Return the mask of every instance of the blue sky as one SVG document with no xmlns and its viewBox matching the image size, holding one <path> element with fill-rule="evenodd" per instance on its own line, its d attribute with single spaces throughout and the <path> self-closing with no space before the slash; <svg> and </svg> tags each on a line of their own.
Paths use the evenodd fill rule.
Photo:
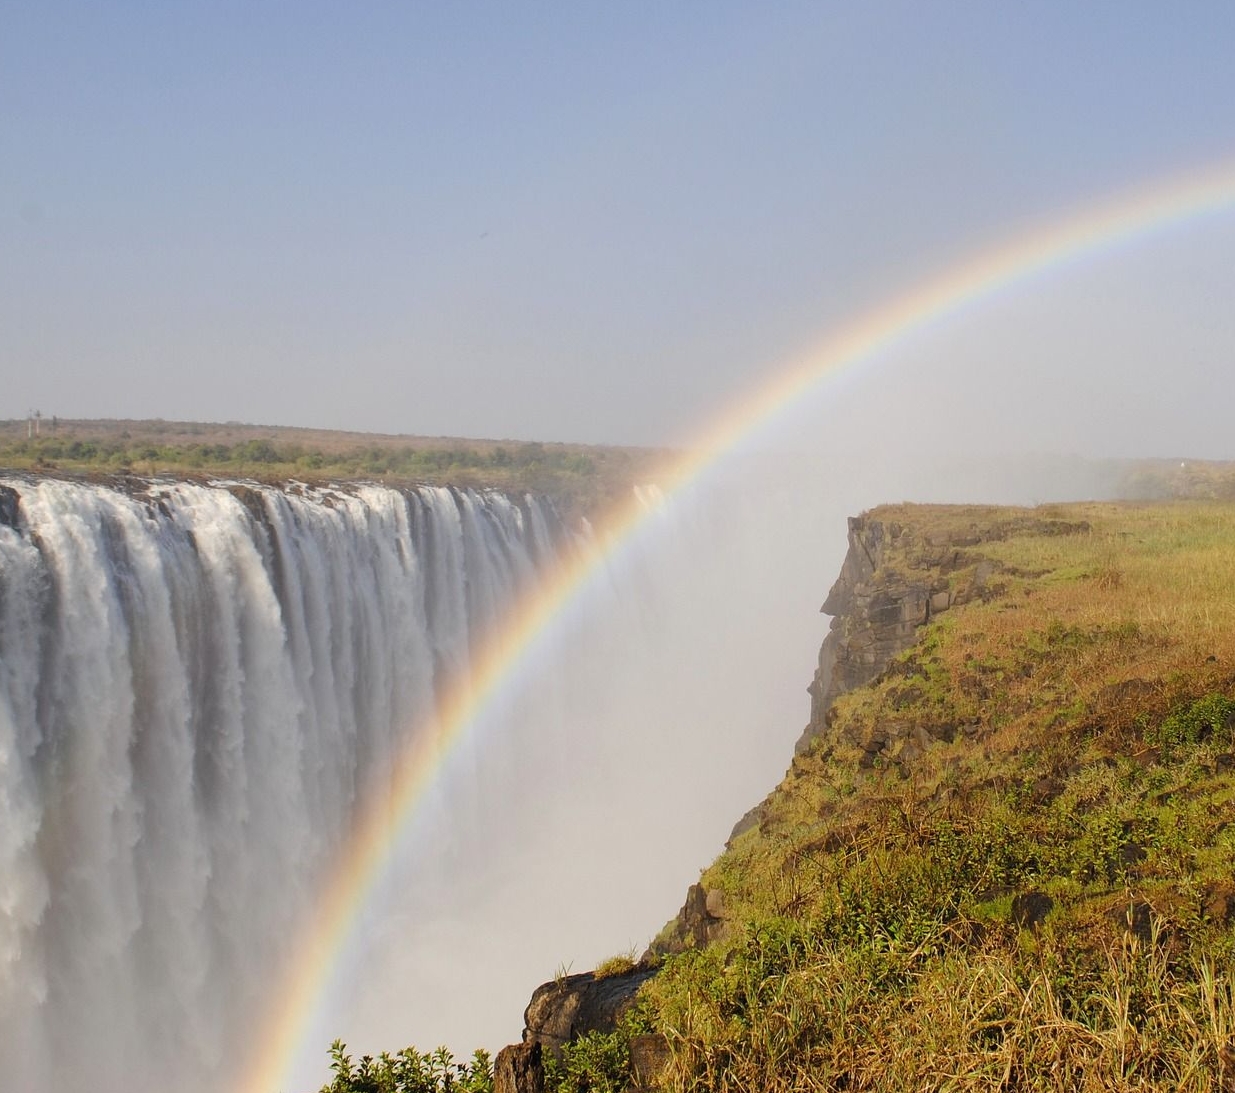
<svg viewBox="0 0 1235 1093">
<path fill-rule="evenodd" d="M 32 406 L 63 417 L 118 416 L 245 421 L 414 433 L 670 444 L 850 313 L 1025 225 L 1132 185 L 1235 152 L 1235 10 L 1224 4 L 917 4 L 143 4 L 0 3 L 0 417 L 20 417 Z M 1194 353 L 1229 369 L 1232 327 L 1224 317 L 1230 217 L 1122 270 L 1098 269 L 1075 289 L 1107 303 L 1088 312 L 1090 386 L 1105 388 L 1104 336 L 1154 300 L 1162 330 L 1134 341 L 1169 347 L 1171 329 L 1212 327 Z M 1151 274 L 1166 262 L 1193 271 L 1164 288 Z M 1133 424 L 1093 448 L 1125 450 Z M 1199 415 L 1227 391 L 1204 386 Z M 999 351 L 995 328 L 975 357 Z M 1067 342 L 1048 314 L 1037 323 Z"/>
</svg>

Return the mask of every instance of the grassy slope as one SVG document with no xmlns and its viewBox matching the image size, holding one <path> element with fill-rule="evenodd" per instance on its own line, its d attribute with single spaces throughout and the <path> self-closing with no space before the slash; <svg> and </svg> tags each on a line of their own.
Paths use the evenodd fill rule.
<svg viewBox="0 0 1235 1093">
<path fill-rule="evenodd" d="M 1198 503 L 1054 506 L 1045 515 L 1089 523 L 1088 534 L 1021 534 L 978 546 L 948 579 L 958 586 L 971 579 L 977 553 L 1000 563 L 985 597 L 940 615 L 877 681 L 837 702 L 828 730 L 769 798 L 759 827 L 742 835 L 703 876 L 704 887 L 722 892 L 727 935 L 705 949 L 675 957 L 648 990 L 641 1024 L 666 1034 L 674 1054 L 666 1088 L 724 1090 L 1235 1089 L 1235 1003 L 1232 998 L 1235 849 L 1231 728 L 1235 709 L 1235 505 Z M 897 507 L 875 513 L 910 529 L 890 548 L 886 568 L 912 574 L 931 567 L 927 545 L 992 514 L 973 510 Z M 858 744 L 880 725 L 894 727 L 889 748 L 871 766 Z M 1049 905 L 1036 926 L 1015 921 Z"/>
</svg>

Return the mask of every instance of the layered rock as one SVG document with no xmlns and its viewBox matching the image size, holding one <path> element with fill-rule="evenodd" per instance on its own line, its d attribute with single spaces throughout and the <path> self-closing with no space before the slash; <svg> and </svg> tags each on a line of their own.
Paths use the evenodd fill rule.
<svg viewBox="0 0 1235 1093">
<path fill-rule="evenodd" d="M 840 574 L 830 590 L 820 611 L 833 616 L 829 631 L 822 644 L 815 674 L 807 692 L 811 695 L 811 718 L 796 747 L 798 754 L 806 750 L 825 725 L 828 710 L 838 696 L 874 680 L 897 655 L 915 643 L 917 629 L 954 604 L 956 596 L 942 564 L 938 571 L 914 569 L 904 574 L 884 565 L 889 546 L 898 543 L 907 533 L 897 521 L 886 524 L 865 513 L 848 521 L 849 546 Z M 960 546 L 956 544 L 951 562 L 959 561 Z M 965 535 L 966 546 L 979 541 L 975 536 Z"/>
<path fill-rule="evenodd" d="M 989 519 L 973 518 L 959 522 L 940 521 L 927 533 L 917 533 L 912 526 L 882 516 L 880 509 L 848 520 L 849 547 L 839 575 L 820 610 L 834 617 L 820 650 L 816 671 L 808 690 L 811 696 L 811 717 L 795 749 L 803 754 L 826 727 L 829 710 L 837 697 L 877 679 L 899 654 L 916 644 L 918 629 L 954 606 L 1000 594 L 1002 587 L 996 578 L 1004 567 L 974 548 L 1019 534 L 1052 535 L 1080 534 L 1090 530 L 1086 523 L 1046 518 L 1026 513 L 1008 516 L 1008 510 L 987 510 Z"/>
</svg>

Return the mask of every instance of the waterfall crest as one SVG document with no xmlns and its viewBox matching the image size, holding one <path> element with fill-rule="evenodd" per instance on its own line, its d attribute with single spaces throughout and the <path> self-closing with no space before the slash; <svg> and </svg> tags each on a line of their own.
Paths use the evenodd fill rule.
<svg viewBox="0 0 1235 1093">
<path fill-rule="evenodd" d="M 204 1088 L 253 1018 L 257 999 L 363 795 L 377 793 L 406 732 L 432 732 L 436 698 L 445 684 L 467 670 L 470 654 L 507 607 L 568 545 L 568 536 L 547 501 L 443 488 L 319 490 L 242 485 L 149 484 L 133 492 L 53 479 L 0 481 L 0 1065 L 15 1087 L 33 1091 Z"/>
</svg>

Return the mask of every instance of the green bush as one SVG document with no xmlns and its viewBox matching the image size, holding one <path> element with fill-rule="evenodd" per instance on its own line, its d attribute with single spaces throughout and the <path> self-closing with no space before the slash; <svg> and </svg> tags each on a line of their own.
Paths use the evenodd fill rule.
<svg viewBox="0 0 1235 1093">
<path fill-rule="evenodd" d="M 1172 754 L 1212 739 L 1227 745 L 1232 742 L 1232 726 L 1235 722 L 1235 701 L 1222 694 L 1211 693 L 1193 702 L 1186 708 L 1167 717 L 1159 727 L 1156 733 L 1150 734 L 1150 740 L 1162 747 L 1164 753 Z"/>
<path fill-rule="evenodd" d="M 488 1053 L 477 1049 L 469 1063 L 456 1062 L 450 1051 L 443 1046 L 430 1053 L 421 1053 L 411 1046 L 393 1055 L 384 1052 L 375 1058 L 366 1055 L 355 1061 L 346 1053 L 346 1044 L 336 1039 L 330 1050 L 335 1080 L 322 1088 L 321 1093 L 493 1093 L 492 1067 Z"/>
<path fill-rule="evenodd" d="M 608 1034 L 592 1031 L 563 1047 L 559 1059 L 547 1054 L 545 1058 L 546 1089 L 552 1093 L 623 1093 L 629 1082 L 629 1060 L 628 1037 L 623 1029 Z"/>
</svg>

